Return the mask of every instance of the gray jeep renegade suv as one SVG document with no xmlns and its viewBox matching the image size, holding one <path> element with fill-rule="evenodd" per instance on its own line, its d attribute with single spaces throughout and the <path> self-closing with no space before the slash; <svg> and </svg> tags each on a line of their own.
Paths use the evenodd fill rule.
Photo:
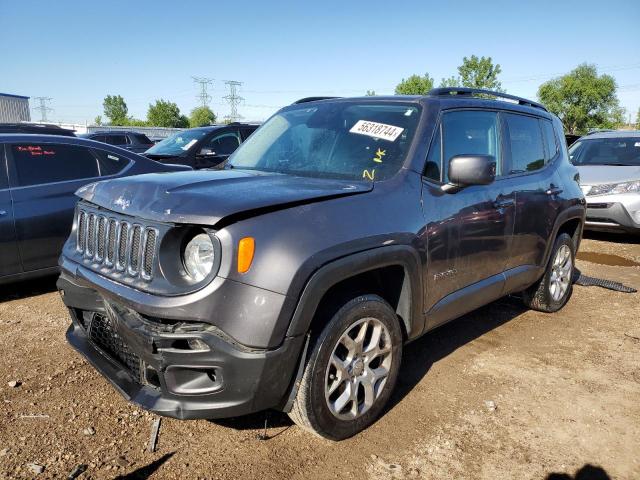
<svg viewBox="0 0 640 480">
<path fill-rule="evenodd" d="M 183 419 L 229 417 L 272 408 L 283 410 L 300 426 L 331 439 L 344 439 L 366 428 L 380 415 L 396 383 L 404 344 L 450 320 L 508 294 L 520 291 L 527 306 L 549 313 L 560 309 L 570 297 L 573 265 L 585 218 L 585 205 L 576 168 L 569 162 L 560 121 L 537 103 L 499 93 L 457 88 L 433 90 L 428 96 L 304 99 L 275 113 L 233 154 L 223 170 L 144 175 L 95 183 L 80 189 L 74 227 L 60 260 L 62 271 L 58 286 L 72 317 L 67 340 L 128 399 L 156 413 Z"/>
</svg>

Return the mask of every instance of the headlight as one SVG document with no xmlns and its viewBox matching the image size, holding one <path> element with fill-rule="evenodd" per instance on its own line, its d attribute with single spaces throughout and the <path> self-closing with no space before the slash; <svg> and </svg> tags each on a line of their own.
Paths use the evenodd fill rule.
<svg viewBox="0 0 640 480">
<path fill-rule="evenodd" d="M 197 282 L 201 281 L 207 277 L 211 272 L 214 262 L 214 247 L 211 238 L 206 233 L 202 233 L 195 236 L 186 246 L 183 253 L 183 263 L 186 271 L 190 278 Z"/>
<path fill-rule="evenodd" d="M 640 193 L 640 180 L 635 181 L 613 184 L 609 184 L 595 185 L 591 187 L 588 193 L 589 196 L 600 195 L 614 194 L 635 193 Z"/>
</svg>

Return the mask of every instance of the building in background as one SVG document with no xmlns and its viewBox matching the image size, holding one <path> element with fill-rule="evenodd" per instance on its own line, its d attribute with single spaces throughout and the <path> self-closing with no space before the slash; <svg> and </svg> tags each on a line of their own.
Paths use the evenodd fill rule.
<svg viewBox="0 0 640 480">
<path fill-rule="evenodd" d="M 27 122 L 31 121 L 29 103 L 29 98 L 30 97 L 10 94 L 0 93 L 0 122 L 5 123 Z"/>
</svg>

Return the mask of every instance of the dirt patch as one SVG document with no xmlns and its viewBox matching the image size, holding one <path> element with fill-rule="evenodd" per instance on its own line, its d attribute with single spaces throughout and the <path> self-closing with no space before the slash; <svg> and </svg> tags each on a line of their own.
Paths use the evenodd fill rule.
<svg viewBox="0 0 640 480">
<path fill-rule="evenodd" d="M 640 263 L 634 261 L 628 258 L 617 255 L 611 254 L 586 251 L 582 251 L 577 254 L 576 259 L 603 265 L 629 267 L 640 266 Z"/>
<path fill-rule="evenodd" d="M 79 479 L 145 478 L 296 479 L 323 478 L 384 479 L 390 478 L 463 479 L 544 479 L 554 472 L 574 475 L 580 470 L 602 468 L 611 478 L 640 479 L 640 340 L 640 294 L 626 294 L 593 287 L 577 287 L 566 309 L 551 315 L 524 310 L 518 298 L 505 298 L 449 324 L 407 346 L 397 390 L 385 416 L 365 432 L 347 441 L 334 443 L 311 436 L 293 425 L 285 415 L 271 412 L 213 422 L 163 419 L 156 453 L 148 453 L 145 448 L 154 417 L 128 403 L 63 341 L 69 318 L 51 280 L 2 288 L 0 303 L 0 478 L 64 478 L 80 463 L 88 466 Z M 589 263 L 579 258 L 577 265 L 587 275 L 612 279 L 640 288 L 640 268 Z M 640 244 L 587 239 L 583 243 L 583 251 L 607 253 L 640 262 Z M 267 420 L 267 441 L 259 440 Z"/>
</svg>

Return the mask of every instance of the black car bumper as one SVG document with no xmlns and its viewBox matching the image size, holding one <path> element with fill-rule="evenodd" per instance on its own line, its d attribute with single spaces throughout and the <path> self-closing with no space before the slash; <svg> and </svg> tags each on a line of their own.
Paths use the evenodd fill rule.
<svg viewBox="0 0 640 480">
<path fill-rule="evenodd" d="M 64 302 L 70 310 L 73 321 L 67 332 L 68 342 L 79 352 L 130 401 L 158 414 L 181 419 L 232 417 L 271 408 L 284 407 L 297 368 L 304 337 L 287 337 L 280 347 L 270 350 L 257 350 L 244 347 L 234 342 L 218 329 L 208 324 L 193 322 L 172 322 L 164 319 L 144 317 L 116 299 L 107 298 L 89 285 L 62 272 L 58 285 Z"/>
</svg>

